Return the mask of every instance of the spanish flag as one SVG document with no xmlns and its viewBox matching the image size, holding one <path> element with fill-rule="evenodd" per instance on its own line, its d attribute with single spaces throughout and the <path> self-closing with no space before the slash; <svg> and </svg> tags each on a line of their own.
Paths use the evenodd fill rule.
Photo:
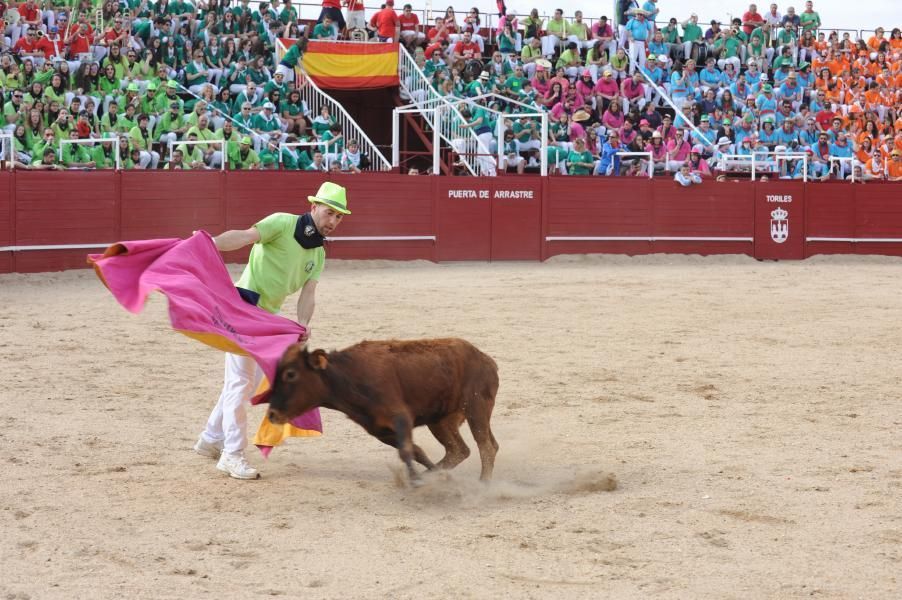
<svg viewBox="0 0 902 600">
<path fill-rule="evenodd" d="M 392 87 L 399 85 L 398 68 L 398 43 L 337 42 L 331 41 L 314 41 L 310 40 L 302 60 L 303 68 L 318 86 L 327 89 L 359 89 Z"/>
</svg>

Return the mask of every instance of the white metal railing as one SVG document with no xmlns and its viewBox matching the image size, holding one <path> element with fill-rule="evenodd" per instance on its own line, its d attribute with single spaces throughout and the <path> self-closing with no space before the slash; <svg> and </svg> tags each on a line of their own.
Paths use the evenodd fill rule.
<svg viewBox="0 0 902 600">
<path fill-rule="evenodd" d="M 215 145 L 219 145 L 221 154 L 220 169 L 222 171 L 226 170 L 226 165 L 228 161 L 226 141 L 224 140 L 198 140 L 192 141 L 190 140 L 176 141 L 169 140 L 168 145 L 168 162 L 172 163 L 173 153 L 177 146 L 189 146 L 193 145 L 198 146 Z"/>
<path fill-rule="evenodd" d="M 851 183 L 855 183 L 855 167 L 856 159 L 852 157 L 839 157 L 829 156 L 830 171 L 832 174 L 835 163 L 841 167 L 843 163 L 849 163 L 849 167 L 851 174 Z M 837 171 L 841 178 L 842 172 L 841 168 Z"/>
<path fill-rule="evenodd" d="M 118 136 L 115 138 L 109 138 L 105 139 L 101 138 L 79 139 L 61 139 L 58 152 L 58 157 L 61 164 L 63 160 L 64 145 L 83 145 L 93 147 L 104 142 L 111 142 L 115 144 L 114 152 L 116 160 L 115 170 L 121 170 L 121 158 L 118 149 L 119 140 Z M 90 158 L 89 162 L 94 159 Z"/>
<path fill-rule="evenodd" d="M 647 160 L 648 164 L 648 177 L 653 179 L 654 173 L 654 160 L 652 152 L 617 152 L 614 156 L 626 157 L 630 156 L 643 157 Z"/>
<path fill-rule="evenodd" d="M 14 137 L 12 133 L 0 132 L 0 157 L 6 161 L 6 165 L 9 170 L 13 170 L 17 159 L 15 151 Z"/>
<path fill-rule="evenodd" d="M 295 69 L 296 84 L 302 99 L 306 104 L 308 108 L 317 108 L 321 110 L 322 106 L 328 106 L 331 115 L 339 125 L 345 141 L 352 139 L 357 139 L 364 153 L 372 157 L 371 163 L 375 170 L 386 171 L 391 170 L 391 165 L 376 145 L 350 115 L 341 104 L 320 89 L 309 75 L 298 65 Z M 280 42 L 278 49 L 282 50 Z"/>
<path fill-rule="evenodd" d="M 392 144 L 392 164 L 393 168 L 400 168 L 400 123 L 403 114 L 421 114 L 428 122 L 436 122 L 438 109 L 434 107 L 432 108 L 421 107 L 411 104 L 393 109 Z M 432 138 L 433 149 L 432 156 L 432 174 L 436 175 L 440 174 L 440 152 L 441 140 L 438 128 L 432 127 Z M 432 116 L 431 121 L 427 117 Z"/>
<path fill-rule="evenodd" d="M 783 177 L 782 167 L 784 162 L 803 160 L 803 181 L 808 182 L 808 156 L 804 153 L 768 152 L 755 152 L 751 154 L 722 154 L 719 158 L 718 170 L 727 171 L 739 169 L 744 170 L 749 169 L 751 180 L 755 181 L 759 172 L 770 174 L 776 173 Z"/>
<path fill-rule="evenodd" d="M 481 176 L 491 176 L 496 174 L 495 166 L 483 161 L 476 160 L 479 155 L 490 156 L 492 152 L 483 144 L 472 130 L 460 127 L 465 121 L 458 109 L 438 93 L 403 45 L 399 45 L 399 81 L 402 95 L 412 101 L 412 105 L 422 109 L 432 109 L 421 113 L 430 127 L 438 130 L 439 137 L 457 152 L 460 161 L 470 174 Z"/>
</svg>

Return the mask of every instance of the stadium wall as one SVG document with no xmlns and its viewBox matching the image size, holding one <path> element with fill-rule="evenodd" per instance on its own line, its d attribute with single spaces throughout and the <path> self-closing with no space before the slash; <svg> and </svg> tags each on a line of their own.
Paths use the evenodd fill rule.
<svg viewBox="0 0 902 600">
<path fill-rule="evenodd" d="M 685 189 L 666 179 L 519 176 L 491 178 L 410 176 L 387 174 L 362 174 L 330 178 L 347 187 L 353 213 L 327 247 L 333 258 L 449 261 L 468 260 L 542 260 L 561 253 L 641 253 L 746 254 L 761 259 L 801 259 L 819 253 L 902 255 L 902 186 L 891 184 L 804 183 L 791 181 L 705 183 Z M 233 228 L 245 228 L 270 212 L 303 210 L 306 195 L 316 190 L 326 175 L 291 172 L 218 172 L 71 171 L 56 173 L 18 171 L 0 173 L 0 272 L 36 272 L 85 267 L 85 255 L 120 240 L 186 236 L 198 228 L 214 233 Z M 243 261 L 246 253 L 230 253 L 227 261 Z"/>
</svg>

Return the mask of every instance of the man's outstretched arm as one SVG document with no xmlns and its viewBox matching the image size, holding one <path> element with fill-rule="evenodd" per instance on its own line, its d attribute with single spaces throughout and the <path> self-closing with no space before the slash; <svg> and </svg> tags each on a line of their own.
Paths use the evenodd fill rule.
<svg viewBox="0 0 902 600">
<path fill-rule="evenodd" d="M 237 250 L 260 241 L 260 234 L 256 227 L 252 227 L 246 230 L 230 230 L 212 238 L 216 246 L 220 251 L 230 251 Z"/>
</svg>

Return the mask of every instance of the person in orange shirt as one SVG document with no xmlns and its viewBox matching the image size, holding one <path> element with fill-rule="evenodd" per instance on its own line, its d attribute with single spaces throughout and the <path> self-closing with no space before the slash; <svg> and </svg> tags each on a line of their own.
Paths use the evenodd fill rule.
<svg viewBox="0 0 902 600">
<path fill-rule="evenodd" d="M 873 151 L 873 144 L 870 136 L 866 136 L 858 142 L 854 154 L 856 159 L 865 166 L 870 161 Z"/>
<path fill-rule="evenodd" d="M 894 149 L 891 154 L 891 159 L 887 166 L 887 179 L 890 181 L 902 181 L 902 150 Z"/>
<path fill-rule="evenodd" d="M 890 40 L 890 47 L 894 50 L 902 50 L 902 30 L 899 28 L 894 28 L 891 33 Z"/>
<path fill-rule="evenodd" d="M 884 158 L 882 152 L 879 148 L 876 148 L 871 157 L 866 163 L 866 170 L 872 179 L 883 179 L 885 174 Z"/>
<path fill-rule="evenodd" d="M 884 30 L 881 26 L 875 29 L 875 35 L 870 38 L 867 42 L 867 47 L 874 51 L 879 51 L 881 43 L 885 41 L 883 35 L 884 37 Z"/>
</svg>

